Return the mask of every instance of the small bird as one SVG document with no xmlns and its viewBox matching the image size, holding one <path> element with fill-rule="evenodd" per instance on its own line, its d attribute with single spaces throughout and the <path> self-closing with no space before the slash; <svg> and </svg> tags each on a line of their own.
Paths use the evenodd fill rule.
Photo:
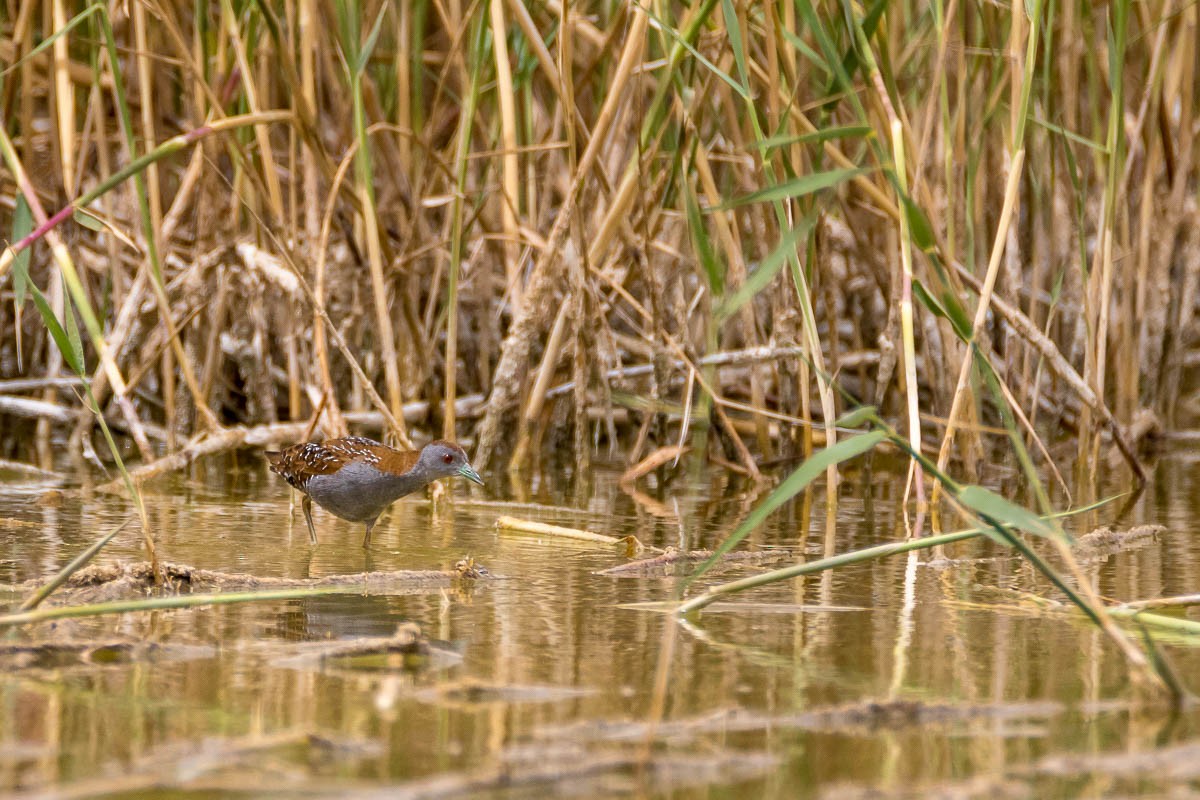
<svg viewBox="0 0 1200 800">
<path fill-rule="evenodd" d="M 471 465 L 463 448 L 456 443 L 440 440 L 431 442 L 418 452 L 397 450 L 370 439 L 361 437 L 346 437 L 295 445 L 284 450 L 264 452 L 272 471 L 280 475 L 293 487 L 303 493 L 302 505 L 313 545 L 318 542 L 310 510 L 313 501 L 337 517 L 351 521 L 363 521 L 367 525 L 362 547 L 369 548 L 373 526 L 380 514 L 394 501 L 419 489 L 436 479 L 458 475 L 480 485 L 484 482 Z"/>
</svg>

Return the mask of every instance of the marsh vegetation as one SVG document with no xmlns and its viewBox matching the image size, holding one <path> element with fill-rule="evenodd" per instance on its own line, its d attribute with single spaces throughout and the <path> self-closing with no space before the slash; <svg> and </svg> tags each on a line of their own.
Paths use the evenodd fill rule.
<svg viewBox="0 0 1200 800">
<path fill-rule="evenodd" d="M 1037 637 L 1068 628 L 1086 647 L 1024 666 L 1081 677 L 1088 692 L 1059 684 L 1052 701 L 1185 707 L 1196 634 L 1186 598 L 1167 611 L 1132 605 L 1194 590 L 1191 550 L 1166 556 L 1173 535 L 1131 525 L 1191 525 L 1186 456 L 1156 454 L 1194 436 L 1200 248 L 1196 201 L 1196 8 L 1173 2 L 755 3 L 732 0 L 646 4 L 435 0 L 238 2 L 0 0 L 0 231 L 0 468 L 14 476 L 0 500 L 8 543 L 0 568 L 14 614 L 87 605 L 67 574 L 92 559 L 145 563 L 154 599 L 122 616 L 172 664 L 238 663 L 200 650 L 204 625 L 228 622 L 237 642 L 270 639 L 248 608 L 286 620 L 281 640 L 355 635 L 350 600 L 312 584 L 255 603 L 188 609 L 170 570 L 221 569 L 242 591 L 255 576 L 286 581 L 402 570 L 415 555 L 440 576 L 404 607 L 399 588 L 353 607 L 373 614 L 372 637 L 404 616 L 464 638 L 476 624 L 506 641 L 450 669 L 574 690 L 592 688 L 606 658 L 584 644 L 546 671 L 521 669 L 520 645 L 554 659 L 511 625 L 550 626 L 572 643 L 595 634 L 585 593 L 596 590 L 630 619 L 596 646 L 635 642 L 642 671 L 567 721 L 594 724 L 609 712 L 635 718 L 643 749 L 614 745 L 611 731 L 577 729 L 554 759 L 538 747 L 543 726 L 522 720 L 519 752 L 472 742 L 443 794 L 489 788 L 487 767 L 546 783 L 556 773 L 622 775 L 654 763 L 643 788 L 663 794 L 814 769 L 763 741 L 743 771 L 716 757 L 710 781 L 696 765 L 704 746 L 647 762 L 662 726 L 713 745 L 699 694 L 671 694 L 669 676 L 712 669 L 717 652 L 755 665 L 745 704 L 729 687 L 713 696 L 765 714 L 745 730 L 898 729 L 930 720 L 903 692 L 909 673 L 970 702 L 1035 699 L 1031 685 L 995 694 L 1008 662 L 977 675 L 967 666 L 988 653 L 1017 653 L 1007 623 L 1028 613 Z M 443 548 L 386 551 L 377 564 L 309 553 L 283 515 L 287 495 L 261 472 L 262 448 L 354 432 L 403 446 L 440 437 L 464 442 L 490 487 L 422 518 Z M 392 679 L 330 669 L 314 693 L 326 703 L 347 684 L 375 697 L 382 716 L 342 725 L 279 712 L 277 723 L 338 731 L 329 764 L 379 764 L 386 779 L 428 778 L 411 791 L 437 793 L 437 780 L 396 760 L 408 740 L 370 734 L 396 706 Z M 800 705 L 885 699 L 882 707 L 788 719 L 763 708 L 799 710 L 771 672 L 830 663 L 824 649 L 849 641 L 890 654 L 861 692 L 796 682 Z M 442 709 L 500 709 L 491 736 L 527 698 L 455 699 L 435 670 L 418 701 Z M 920 632 L 919 597 L 957 638 L 950 675 L 911 663 L 939 652 Z M 537 547 L 600 548 L 560 537 L 563 527 L 621 540 L 575 563 L 538 564 Z M 7 619 L 28 640 L 0 656 L 23 666 L 48 641 L 46 616 Z M 847 578 L 875 569 L 887 626 L 830 621 L 875 607 Z M 250 655 L 280 706 L 304 702 L 271 655 Z M 239 513 L 256 520 L 266 496 L 277 514 L 244 527 L 265 541 L 289 541 L 288 556 L 229 537 Z M 230 761 L 299 746 L 288 736 L 223 744 Z M 751 602 L 760 600 L 796 624 L 763 623 L 787 648 L 756 640 Z M 1074 707 L 1013 713 L 1028 724 L 1073 726 Z M 854 777 L 898 786 L 897 741 L 886 732 L 884 771 Z M 92 777 L 82 767 L 25 784 L 14 766 L 4 789 Z M 503 590 L 505 569 L 531 576 L 529 605 Z M 130 671 L 154 660 L 141 646 L 109 641 Z M 144 621 L 161 613 L 191 620 L 180 640 Z M 963 619 L 976 613 L 1005 621 L 984 644 Z M 1071 766 L 1039 764 L 1041 787 L 1066 785 Z M 555 575 L 575 616 L 568 625 L 553 608 Z M 476 556 L 491 572 L 449 593 Z M 741 602 L 723 635 L 697 625 L 722 616 Z M 1076 539 L 1109 521 L 1113 539 Z M 83 642 L 104 623 L 72 622 Z M 148 765 L 131 792 L 162 778 Z M 53 651 L 68 661 L 91 644 Z M 223 771 L 214 792 L 239 785 Z"/>
</svg>

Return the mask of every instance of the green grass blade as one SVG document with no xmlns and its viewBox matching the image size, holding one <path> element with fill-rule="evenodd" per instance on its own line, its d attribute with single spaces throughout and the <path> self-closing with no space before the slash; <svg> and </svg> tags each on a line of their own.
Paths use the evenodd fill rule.
<svg viewBox="0 0 1200 800">
<path fill-rule="evenodd" d="M 872 431 L 844 439 L 812 456 L 787 478 L 760 504 L 747 517 L 715 550 L 710 558 L 701 564 L 684 583 L 681 590 L 705 572 L 783 504 L 802 491 L 814 480 L 826 472 L 827 468 L 863 454 L 887 439 L 888 435 L 882 431 Z"/>
<path fill-rule="evenodd" d="M 829 127 L 810 133 L 772 136 L 756 141 L 755 145 L 761 150 L 772 150 L 796 144 L 822 143 L 839 139 L 862 138 L 873 135 L 874 128 L 864 125 L 848 125 L 837 127 Z"/>
<path fill-rule="evenodd" d="M 846 168 L 813 173 L 734 199 L 719 207 L 723 210 L 730 209 L 761 202 L 774 202 L 788 200 L 809 195 L 830 188 L 856 176 L 870 172 L 868 168 Z"/>
<path fill-rule="evenodd" d="M 650 19 L 656 23 L 660 32 L 664 33 L 675 42 L 676 46 L 685 51 L 716 76 L 731 87 L 744 100 L 751 101 L 753 97 L 748 88 L 740 83 L 705 56 L 693 45 L 687 31 L 683 34 L 650 12 L 648 8 L 642 7 Z M 715 5 L 714 0 L 709 0 L 709 7 Z"/>
<path fill-rule="evenodd" d="M 79 377 L 87 378 L 83 367 L 82 358 L 77 357 L 71 338 L 66 332 L 46 298 L 33 282 L 29 282 L 29 286 L 36 307 L 53 339 L 70 367 Z"/>
<path fill-rule="evenodd" d="M 960 304 L 956 302 L 944 303 L 932 295 L 920 280 L 914 279 L 912 284 L 914 296 L 918 299 L 927 310 L 936 316 L 947 319 L 951 324 L 955 332 L 962 340 L 966 341 L 970 339 L 972 322 L 966 315 L 965 311 Z M 951 295 L 949 299 L 956 299 Z"/>
<path fill-rule="evenodd" d="M 30 256 L 30 248 L 26 247 L 15 255 L 12 266 L 13 272 L 13 284 L 16 307 L 21 307 L 25 299 L 29 282 L 28 267 Z M 33 231 L 33 223 L 31 211 L 27 202 L 22 194 L 18 193 L 13 215 L 12 242 L 20 242 Z"/>
<path fill-rule="evenodd" d="M 19 607 L 19 611 L 28 611 L 34 609 L 81 568 L 91 561 L 99 551 L 129 525 L 133 521 L 130 517 L 105 535 L 95 541 L 58 572 L 52 579 L 42 586 Z"/>
<path fill-rule="evenodd" d="M 84 350 L 74 310 L 68 294 L 64 298 L 64 319 L 66 335 L 71 348 L 71 353 L 76 364 L 78 364 L 77 371 L 82 375 L 86 372 L 87 368 Z"/>
<path fill-rule="evenodd" d="M 931 223 L 923 210 L 909 198 L 906 193 L 901 192 L 903 199 L 903 209 L 909 228 L 911 241 L 926 253 L 933 253 L 936 248 L 936 244 Z"/>
<path fill-rule="evenodd" d="M 972 510 L 982 516 L 1045 538 L 1066 540 L 1061 531 L 1041 517 L 1027 509 L 1011 502 L 991 490 L 975 485 L 967 485 L 958 493 L 957 499 Z"/>
<path fill-rule="evenodd" d="M 98 6 L 92 6 L 74 17 L 61 28 L 53 32 L 50 36 L 43 40 L 22 57 L 1 72 L 0 76 L 5 76 L 22 65 L 26 61 L 36 56 L 53 45 L 56 40 L 65 35 L 97 11 Z"/>
<path fill-rule="evenodd" d="M 772 282 L 782 269 L 800 241 L 806 240 L 816 220 L 816 210 L 806 215 L 798 225 L 785 233 L 777 246 L 746 279 L 738 289 L 716 306 L 714 312 L 719 321 L 731 317 L 747 302 L 754 298 Z"/>
<path fill-rule="evenodd" d="M 742 37 L 740 23 L 732 0 L 722 0 L 722 10 L 725 26 L 734 56 L 740 82 L 743 88 L 749 86 L 748 77 L 749 72 Z M 749 97 L 748 90 L 743 96 Z"/>
<path fill-rule="evenodd" d="M 684 181 L 686 211 L 690 235 L 701 265 L 708 281 L 710 291 L 714 297 L 718 298 L 724 293 L 725 267 L 716 253 L 705 225 L 704 221 L 694 189 L 689 182 Z"/>
<path fill-rule="evenodd" d="M 877 417 L 879 411 L 875 406 L 865 405 L 854 409 L 846 413 L 837 419 L 835 425 L 840 428 L 847 428 L 851 429 L 859 427 Z"/>
<path fill-rule="evenodd" d="M 674 609 L 676 613 L 683 615 L 704 607 L 724 596 L 794 578 L 916 550 L 927 549 L 985 535 L 991 535 L 994 531 L 990 524 L 965 530 L 899 542 L 891 542 L 762 573 L 715 586 L 703 593 L 689 599 Z M 1095 510 L 1112 501 L 1116 497 L 1109 497 L 1086 506 L 1054 514 L 1053 518 L 1065 517 Z"/>
<path fill-rule="evenodd" d="M 87 605 L 54 607 L 0 615 L 0 627 L 8 627 L 58 619 L 77 618 L 102 615 L 245 603 L 289 600 L 336 594 L 361 593 L 363 587 L 335 586 L 314 586 L 314 587 L 252 592 L 237 592 L 206 594 L 188 594 L 115 601 Z"/>
<path fill-rule="evenodd" d="M 357 73 L 362 74 L 368 63 L 371 55 L 376 45 L 382 29 L 382 24 L 390 4 L 384 3 L 381 8 L 366 41 L 363 45 L 358 55 L 355 67 Z"/>
<path fill-rule="evenodd" d="M 85 210 L 77 207 L 73 212 L 72 217 L 74 222 L 90 230 L 97 232 L 105 232 L 105 225 L 93 215 Z"/>
</svg>

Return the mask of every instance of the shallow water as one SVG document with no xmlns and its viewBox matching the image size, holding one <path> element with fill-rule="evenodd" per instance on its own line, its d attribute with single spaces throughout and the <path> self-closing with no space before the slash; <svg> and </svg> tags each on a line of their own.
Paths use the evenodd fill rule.
<svg viewBox="0 0 1200 800">
<path fill-rule="evenodd" d="M 502 514 L 637 538 L 654 546 L 710 547 L 725 537 L 763 494 L 718 472 L 692 473 L 656 490 L 650 478 L 636 500 L 617 486 L 618 470 L 597 467 L 586 486 L 569 493 L 546 477 L 482 492 L 455 484 L 452 502 L 403 499 L 379 523 L 369 555 L 359 547 L 363 527 L 315 512 L 320 544 L 314 549 L 288 488 L 247 453 L 147 487 L 146 500 L 162 559 L 210 570 L 278 577 L 317 577 L 369 570 L 448 569 L 468 554 L 490 570 L 491 577 L 451 589 L 389 595 L 347 595 L 64 621 L 16 629 L 0 642 L 10 653 L 22 643 L 109 643 L 98 652 L 57 651 L 0 672 L 0 793 L 75 797 L 451 796 L 844 797 L 877 796 L 1151 796 L 1200 789 L 1200 716 L 1133 705 L 1123 657 L 1077 614 L 1036 608 L 1023 593 L 1059 597 L 1030 567 L 985 540 L 954 545 L 944 555 L 962 561 L 930 565 L 930 553 L 896 556 L 748 592 L 683 622 L 630 604 L 670 599 L 684 574 L 619 579 L 594 573 L 628 559 L 608 547 L 497 532 L 493 522 Z M 1194 535 L 1196 462 L 1180 452 L 1162 458 L 1144 495 L 1068 523 L 1077 531 L 1101 522 L 1166 524 L 1158 540 L 1086 564 L 1104 596 L 1117 600 L 1190 593 L 1200 586 L 1200 540 Z M 0 585 L 48 576 L 128 513 L 123 500 L 68 495 L 57 508 L 33 504 L 48 486 L 12 479 L 0 485 Z M 793 560 L 893 541 L 905 535 L 897 509 L 904 476 L 880 467 L 846 473 L 835 541 L 825 542 L 821 489 L 782 508 L 742 549 L 788 548 Z M 311 643 L 390 635 L 403 622 L 417 623 L 441 655 L 426 661 L 296 658 Z M 1162 648 L 1185 685 L 1200 688 L 1200 651 L 1183 643 Z M 99 560 L 140 560 L 138 534 L 127 530 Z M 704 576 L 697 589 L 764 569 L 743 566 Z M 654 690 L 664 652 L 670 652 L 663 695 Z"/>
</svg>

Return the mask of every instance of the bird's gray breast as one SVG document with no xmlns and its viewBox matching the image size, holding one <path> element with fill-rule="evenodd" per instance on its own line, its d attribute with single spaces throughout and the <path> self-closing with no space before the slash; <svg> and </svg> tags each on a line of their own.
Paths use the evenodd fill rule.
<svg viewBox="0 0 1200 800">
<path fill-rule="evenodd" d="M 389 505 L 397 499 L 419 487 L 410 487 L 404 478 L 380 472 L 374 466 L 358 461 L 346 464 L 335 474 L 313 476 L 308 482 L 306 489 L 313 501 L 334 515 L 352 521 L 363 521 L 375 518 Z"/>
</svg>

